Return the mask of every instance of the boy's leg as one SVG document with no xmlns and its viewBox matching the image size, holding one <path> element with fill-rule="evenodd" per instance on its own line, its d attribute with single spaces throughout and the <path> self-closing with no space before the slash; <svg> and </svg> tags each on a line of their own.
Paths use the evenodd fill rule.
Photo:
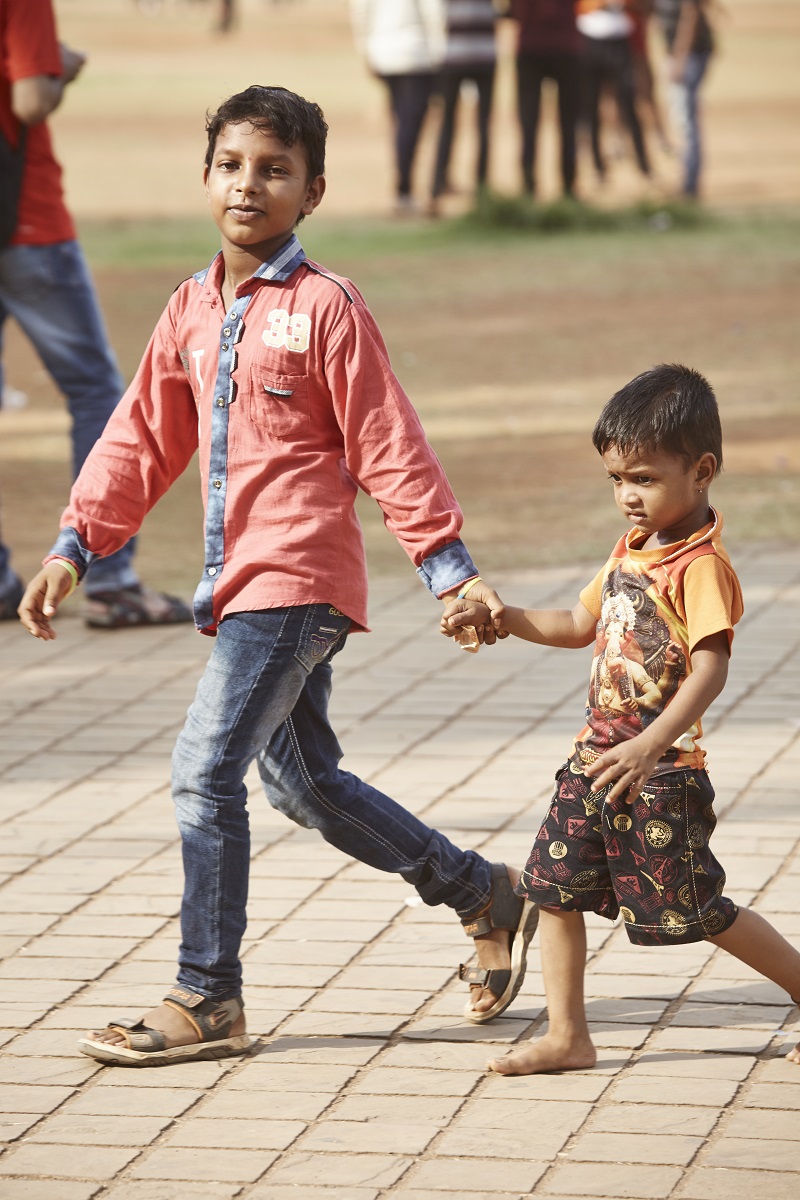
<svg viewBox="0 0 800 1200">
<path fill-rule="evenodd" d="M 735 920 L 724 932 L 709 939 L 785 990 L 796 1005 L 800 1002 L 800 953 L 761 916 L 757 913 L 745 908 L 740 908 Z M 793 1062 L 800 1063 L 800 1043 L 786 1056 Z"/>
<path fill-rule="evenodd" d="M 178 983 L 187 990 L 221 1002 L 241 994 L 240 940 L 245 927 L 249 853 L 249 835 L 244 778 L 248 765 L 266 745 L 271 748 L 259 757 L 262 777 L 276 743 L 289 748 L 279 754 L 281 788 L 269 793 L 271 801 L 299 824 L 317 828 L 349 854 L 405 875 L 431 903 L 445 902 L 470 917 L 486 903 L 490 894 L 490 864 L 473 852 L 464 853 L 388 799 L 377 806 L 358 789 L 373 792 L 358 779 L 337 771 L 339 750 L 323 709 L 322 720 L 314 710 L 321 701 L 325 707 L 330 689 L 329 656 L 344 642 L 349 619 L 332 615 L 328 604 L 233 615 L 221 623 L 209 663 L 175 749 L 173 789 L 183 846 L 185 885 L 181 916 L 182 934 Z M 190 1045 L 199 1039 L 189 1021 L 172 1007 L 162 1005 L 144 1015 L 144 1024 L 167 1035 L 168 1046 Z M 351 805 L 336 813 L 317 782 L 317 759 L 335 753 L 333 772 L 358 785 Z M 508 936 L 500 929 L 478 951 L 483 967 L 508 966 Z M 108 1030 L 94 1033 L 91 1040 L 114 1044 L 124 1040 L 121 1034 Z M 312 747 L 296 745 L 297 729 L 310 733 Z M 243 1016 L 231 1028 L 232 1037 L 245 1031 Z M 331 768 L 326 764 L 318 778 L 323 785 Z M 323 751 L 315 746 L 317 736 L 325 738 Z"/>
<path fill-rule="evenodd" d="M 182 841 L 185 883 L 181 913 L 182 940 L 179 956 L 178 983 L 186 990 L 220 1002 L 239 997 L 242 989 L 239 945 L 245 928 L 250 847 L 245 774 L 252 760 L 292 709 L 306 682 L 307 671 L 297 657 L 300 647 L 319 634 L 319 625 L 337 629 L 343 637 L 349 620 L 327 616 L 328 606 L 306 606 L 234 615 L 221 622 L 211 655 L 173 753 L 173 794 Z M 184 1015 L 163 1004 L 144 1015 L 145 1026 L 165 1033 L 169 1046 L 190 1045 L 199 1038 Z M 92 1041 L 122 1043 L 122 1035 L 109 1030 L 92 1034 Z M 230 1030 L 234 1036 L 245 1031 L 243 1015 Z"/>
<path fill-rule="evenodd" d="M 591 1068 L 596 1063 L 596 1053 L 590 1038 L 585 1013 L 583 988 L 587 946 L 583 913 L 542 908 L 540 915 L 540 947 L 543 979 L 547 1001 L 548 1031 L 543 1037 L 530 1042 L 498 1059 L 489 1059 L 487 1068 L 503 1075 L 518 1075 L 559 1070 Z"/>
<path fill-rule="evenodd" d="M 475 851 L 463 851 L 380 791 L 338 767 L 342 752 L 327 716 L 332 674 L 329 661 L 315 665 L 290 716 L 258 756 L 258 765 L 269 802 L 299 825 L 316 828 L 327 841 L 349 855 L 378 869 L 401 875 L 429 905 L 446 904 L 466 923 L 480 915 L 492 899 L 491 865 Z M 474 940 L 479 965 L 486 970 L 508 970 L 512 936 L 506 928 L 496 928 Z M 487 988 L 473 997 L 472 1008 L 477 1012 L 489 1010 L 498 998 Z M 517 873 L 509 870 L 510 882 L 516 883 Z"/>
</svg>

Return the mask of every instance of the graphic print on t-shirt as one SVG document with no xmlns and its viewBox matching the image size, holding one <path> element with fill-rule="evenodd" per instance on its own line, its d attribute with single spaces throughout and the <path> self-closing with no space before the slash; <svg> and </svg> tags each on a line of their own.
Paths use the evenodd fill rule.
<svg viewBox="0 0 800 1200">
<path fill-rule="evenodd" d="M 602 606 L 592 667 L 587 710 L 587 720 L 593 748 L 598 752 L 641 733 L 662 711 L 686 673 L 686 657 L 680 646 L 672 639 L 668 625 L 648 591 L 655 581 L 648 574 L 626 573 L 616 567 L 603 584 Z"/>
</svg>

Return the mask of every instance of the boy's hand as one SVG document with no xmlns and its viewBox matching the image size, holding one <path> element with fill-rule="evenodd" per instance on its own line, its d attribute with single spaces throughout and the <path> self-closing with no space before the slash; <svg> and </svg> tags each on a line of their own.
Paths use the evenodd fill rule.
<svg viewBox="0 0 800 1200">
<path fill-rule="evenodd" d="M 52 640 L 56 638 L 56 633 L 51 624 L 51 619 L 61 603 L 74 589 L 69 573 L 56 563 L 49 563 L 29 582 L 18 609 L 18 614 L 23 625 L 34 636 L 43 640 Z"/>
<path fill-rule="evenodd" d="M 631 803 L 638 797 L 650 778 L 662 752 L 647 735 L 643 733 L 608 750 L 593 763 L 584 768 L 584 774 L 593 780 L 594 790 L 598 791 L 606 785 L 615 783 L 605 798 L 610 801 L 623 797 L 626 803 Z"/>
<path fill-rule="evenodd" d="M 449 602 L 441 618 L 440 629 L 445 636 L 454 637 L 465 627 L 472 627 L 480 644 L 486 640 L 487 631 L 491 636 L 491 640 L 494 641 L 494 631 L 491 612 L 486 604 L 472 599 L 471 595 L 462 599 L 456 599 Z"/>
<path fill-rule="evenodd" d="M 462 601 L 457 599 L 457 589 L 441 597 L 446 607 L 445 617 L 450 610 L 449 606 L 454 603 L 470 605 L 476 603 L 488 610 L 488 619 L 483 619 L 479 622 L 482 626 L 483 634 L 480 638 L 480 642 L 490 645 L 497 640 L 506 638 L 509 634 L 501 628 L 506 607 L 495 590 L 479 579 L 470 587 L 468 596 Z M 453 629 L 446 630 L 442 625 L 442 632 L 449 636 L 455 636 L 458 628 L 463 625 L 471 625 L 470 621 L 466 619 L 457 623 Z M 453 613 L 464 609 L 452 609 Z"/>
<path fill-rule="evenodd" d="M 62 81 L 64 85 L 71 83 L 75 79 L 82 69 L 86 62 L 86 55 L 81 52 L 73 50 L 64 43 L 60 43 L 60 48 L 62 71 Z"/>
</svg>

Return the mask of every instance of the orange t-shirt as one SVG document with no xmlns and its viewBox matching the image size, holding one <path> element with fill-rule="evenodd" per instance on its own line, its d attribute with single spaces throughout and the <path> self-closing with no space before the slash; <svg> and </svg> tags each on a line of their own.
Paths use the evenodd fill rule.
<svg viewBox="0 0 800 1200">
<path fill-rule="evenodd" d="M 714 520 L 686 541 L 648 550 L 635 548 L 642 535 L 633 529 L 620 539 L 607 563 L 580 595 L 581 602 L 598 620 L 587 707 L 587 723 L 576 739 L 574 750 L 588 763 L 614 745 L 638 735 L 662 712 L 691 672 L 691 652 L 704 638 L 725 630 L 730 643 L 744 607 L 739 582 L 721 542 L 722 517 L 712 509 Z M 669 748 L 657 765 L 656 773 L 682 768 L 702 769 L 706 754 L 699 744 L 703 729 L 699 720 Z"/>
<path fill-rule="evenodd" d="M 51 0 L 0 0 L 0 128 L 11 145 L 17 144 L 19 125 L 11 109 L 11 85 L 18 80 L 42 75 L 60 77 L 62 73 L 61 57 Z M 60 167 L 54 155 L 46 121 L 28 128 L 25 156 L 25 165 L 19 206 L 17 228 L 11 244 L 48 244 L 73 239 L 76 235 L 72 220 L 64 202 Z"/>
</svg>

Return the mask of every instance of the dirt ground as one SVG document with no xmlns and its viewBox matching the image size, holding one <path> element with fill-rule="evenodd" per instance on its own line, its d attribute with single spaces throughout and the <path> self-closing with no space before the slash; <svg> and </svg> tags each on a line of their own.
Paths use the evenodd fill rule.
<svg viewBox="0 0 800 1200">
<path fill-rule="evenodd" d="M 142 12 L 129 0 L 56 0 L 62 37 L 90 54 L 90 64 L 52 123 L 58 152 L 65 168 L 69 201 L 89 247 L 103 247 L 114 222 L 198 224 L 206 213 L 199 182 L 204 110 L 251 81 L 275 81 L 320 100 L 330 123 L 329 186 L 323 209 L 302 231 L 309 253 L 358 281 L 375 311 L 397 368 L 465 507 L 469 545 L 489 567 L 526 566 L 578 556 L 594 561 L 616 535 L 618 523 L 588 437 L 597 410 L 616 386 L 657 360 L 684 360 L 707 372 L 717 388 L 726 429 L 726 471 L 715 492 L 735 542 L 787 538 L 800 543 L 800 405 L 797 392 L 800 160 L 792 150 L 800 107 L 800 8 L 795 1 L 728 0 L 720 24 L 720 49 L 706 88 L 707 202 L 726 219 L 701 231 L 540 238 L 419 236 L 416 221 L 403 231 L 389 222 L 390 160 L 384 96 L 355 53 L 344 0 L 246 0 L 237 30 L 224 37 L 212 32 L 211 5 L 167 0 L 158 12 Z M 18 331 L 10 327 L 3 355 L 9 381 L 29 395 L 28 408 L 0 413 L 0 476 L 4 538 L 14 547 L 17 567 L 27 575 L 50 543 L 68 486 L 68 435 L 61 401 Z M 155 320 L 175 284 L 198 265 L 178 239 L 157 264 L 93 262 L 111 337 L 127 377 L 133 371 Z M 149 580 L 189 592 L 197 575 L 201 525 L 196 483 L 187 473 L 147 522 L 139 562 Z M 517 188 L 510 24 L 503 26 L 491 180 L 501 192 Z M 598 196 L 586 162 L 580 176 L 584 196 L 607 206 L 642 197 L 635 171 L 626 160 L 615 162 L 608 188 Z M 393 569 L 403 561 L 370 504 L 363 508 L 372 570 Z M 546 113 L 541 150 L 543 191 L 554 194 L 555 139 Z M 466 106 L 454 178 L 466 188 L 473 149 Z M 675 186 L 678 164 L 656 150 L 660 195 Z M 421 197 L 430 168 L 432 122 L 416 176 Z"/>
</svg>

